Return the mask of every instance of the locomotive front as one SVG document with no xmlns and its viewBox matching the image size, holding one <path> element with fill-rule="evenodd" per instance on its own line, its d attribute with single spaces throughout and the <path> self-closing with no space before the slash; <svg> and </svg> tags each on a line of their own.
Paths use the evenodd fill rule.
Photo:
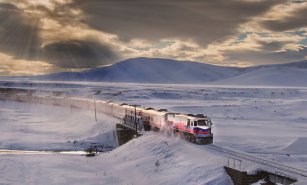
<svg viewBox="0 0 307 185">
<path fill-rule="evenodd" d="M 175 133 L 178 133 L 190 141 L 199 144 L 209 144 L 213 143 L 212 123 L 210 118 L 207 117 L 202 114 L 194 115 L 190 114 L 186 115 L 180 114 L 171 114 L 168 116 L 168 120 L 173 124 L 173 128 Z"/>
<path fill-rule="evenodd" d="M 190 124 L 192 128 L 191 128 L 193 136 L 192 138 L 195 143 L 202 144 L 209 144 L 213 143 L 213 142 L 212 123 L 210 118 L 201 116 L 196 116 L 192 121 L 191 119 L 191 124 Z"/>
</svg>

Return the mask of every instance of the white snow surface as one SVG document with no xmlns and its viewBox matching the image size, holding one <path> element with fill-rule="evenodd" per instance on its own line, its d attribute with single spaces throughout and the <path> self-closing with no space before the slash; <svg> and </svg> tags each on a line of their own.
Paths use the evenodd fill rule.
<svg viewBox="0 0 307 185">
<path fill-rule="evenodd" d="M 81 150 L 87 147 L 90 142 L 99 142 L 106 145 L 116 147 L 117 145 L 114 133 L 115 124 L 109 124 L 116 122 L 116 119 L 104 115 L 102 122 L 102 117 L 98 117 L 98 122 L 95 121 L 94 113 L 89 111 L 77 109 L 71 109 L 60 107 L 56 107 L 37 104 L 31 104 L 12 102 L 4 102 L 0 101 L 1 106 L 0 109 L 0 149 L 25 150 Z M 77 143 L 73 145 L 73 141 L 77 141 Z"/>
<path fill-rule="evenodd" d="M 98 99 L 108 99 L 116 102 L 132 104 L 139 104 L 146 107 L 165 108 L 172 112 L 193 113 L 203 113 L 212 118 L 214 125 L 214 144 L 219 146 L 226 147 L 306 170 L 307 166 L 306 136 L 307 130 L 307 89 L 303 88 L 261 87 L 223 87 L 199 85 L 170 85 L 99 83 L 76 86 L 69 85 L 65 86 L 50 83 L 45 88 L 42 83 L 36 88 L 42 90 L 60 90 L 64 92 L 62 96 L 79 96 Z M 64 155 L 60 154 L 44 155 L 40 154 L 32 155 L 22 155 L 6 154 L 0 155 L 0 184 L 147 184 L 192 184 L 227 185 L 232 183 L 223 168 L 227 161 L 225 154 L 211 150 L 205 146 L 199 146 L 163 133 L 150 132 L 108 153 L 102 153 L 95 157 L 89 159 L 79 155 Z M 68 108 L 0 101 L 0 148 L 5 149 L 23 149 L 27 150 L 46 149 L 57 149 L 74 148 L 68 141 L 109 143 L 116 146 L 113 136 L 113 130 L 117 121 L 98 112 L 98 123 L 95 122 L 93 112 L 77 109 L 72 111 Z M 242 169 L 249 171 L 265 168 L 263 166 L 243 160 Z M 298 184 L 307 184 L 307 179 L 296 176 L 299 180 Z M 32 88 L 36 85 L 24 83 L 22 88 Z M 43 95 L 49 92 L 39 92 Z M 77 149 L 83 149 L 78 144 Z"/>
<path fill-rule="evenodd" d="M 147 133 L 143 136 L 133 140 L 109 153 L 101 154 L 96 157 L 89 158 L 73 155 L 62 155 L 58 154 L 52 155 L 5 155 L 0 156 L 1 184 L 133 184 L 137 185 L 152 184 L 163 184 L 167 185 L 186 184 L 201 184 L 224 185 L 231 184 L 231 180 L 225 173 L 223 169 L 224 158 L 217 156 L 213 151 L 206 151 L 192 145 L 182 140 L 162 135 L 158 133 Z"/>
<path fill-rule="evenodd" d="M 217 81 L 212 84 L 217 84 L 222 85 L 220 84 L 228 85 L 261 86 L 291 86 L 306 87 L 307 85 L 307 68 L 285 67 L 275 66 L 271 66 L 273 67 L 265 67 L 235 76 L 218 81 Z"/>
</svg>

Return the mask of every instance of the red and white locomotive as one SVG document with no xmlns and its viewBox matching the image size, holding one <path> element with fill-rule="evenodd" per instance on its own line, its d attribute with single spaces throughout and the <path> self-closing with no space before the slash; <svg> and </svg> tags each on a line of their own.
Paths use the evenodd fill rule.
<svg viewBox="0 0 307 185">
<path fill-rule="evenodd" d="M 155 130 L 168 131 L 172 131 L 176 134 L 180 135 L 190 141 L 194 143 L 201 144 L 209 144 L 213 143 L 212 123 L 210 118 L 201 114 L 194 115 L 190 114 L 185 114 L 175 113 L 169 112 L 165 109 L 156 110 L 152 108 L 145 108 L 133 106 L 125 105 L 120 106 L 125 109 L 125 114 L 122 121 L 126 124 L 137 124 L 138 129 L 147 131 L 152 129 Z"/>
</svg>

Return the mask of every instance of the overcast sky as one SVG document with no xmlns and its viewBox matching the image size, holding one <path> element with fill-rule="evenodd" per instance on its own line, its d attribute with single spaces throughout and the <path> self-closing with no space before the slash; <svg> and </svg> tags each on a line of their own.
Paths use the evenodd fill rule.
<svg viewBox="0 0 307 185">
<path fill-rule="evenodd" d="M 0 75 L 31 75 L 62 71 L 77 71 L 112 64 L 124 59 L 138 57 L 154 57 L 196 61 L 225 66 L 247 66 L 307 60 L 307 2 L 302 0 L 0 0 Z"/>
</svg>

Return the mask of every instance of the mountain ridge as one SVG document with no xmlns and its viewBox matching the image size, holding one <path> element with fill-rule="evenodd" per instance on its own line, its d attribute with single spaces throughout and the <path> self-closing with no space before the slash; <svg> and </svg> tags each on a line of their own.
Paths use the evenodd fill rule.
<svg viewBox="0 0 307 185">
<path fill-rule="evenodd" d="M 80 72 L 67 72 L 44 75 L 34 77 L 34 79 L 43 80 L 58 80 L 93 81 L 120 82 L 128 82 L 151 83 L 189 83 L 193 82 L 200 83 L 213 81 L 239 74 L 241 69 L 234 67 L 225 67 L 190 61 L 180 61 L 168 59 L 148 58 L 140 57 L 142 58 L 134 58 L 121 61 L 112 65 L 107 66 Z"/>
<path fill-rule="evenodd" d="M 134 58 L 121 61 L 112 65 L 102 67 L 79 72 L 68 72 L 56 73 L 30 77 L 26 77 L 32 80 L 70 81 L 82 81 L 105 82 L 139 83 L 188 84 L 203 84 L 226 85 L 263 85 L 292 86 L 296 85 L 301 86 L 307 86 L 303 79 L 307 79 L 307 61 L 303 61 L 280 64 L 275 64 L 255 66 L 242 68 L 240 67 L 232 67 L 220 66 L 198 62 L 190 61 L 180 61 L 169 59 L 139 57 L 141 58 Z"/>
</svg>

